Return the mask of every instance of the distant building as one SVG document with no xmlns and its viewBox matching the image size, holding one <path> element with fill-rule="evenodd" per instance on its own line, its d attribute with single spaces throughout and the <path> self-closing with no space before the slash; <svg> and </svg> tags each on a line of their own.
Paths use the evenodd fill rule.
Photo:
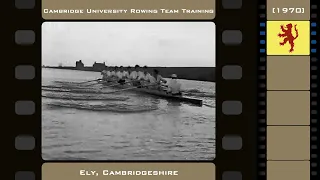
<svg viewBox="0 0 320 180">
<path fill-rule="evenodd" d="M 78 60 L 80 61 L 76 61 L 76 69 L 84 69 L 84 63 L 83 65 L 82 60 Z"/>
<path fill-rule="evenodd" d="M 105 69 L 106 67 L 105 62 L 103 63 L 98 63 L 94 62 L 93 66 L 93 70 L 96 71 L 101 71 Z"/>
</svg>

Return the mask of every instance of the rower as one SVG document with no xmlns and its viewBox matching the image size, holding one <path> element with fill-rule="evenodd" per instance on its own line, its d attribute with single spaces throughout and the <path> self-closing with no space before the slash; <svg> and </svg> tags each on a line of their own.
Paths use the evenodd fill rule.
<svg viewBox="0 0 320 180">
<path fill-rule="evenodd" d="M 109 82 L 111 77 L 111 72 L 108 70 L 103 70 L 101 74 L 103 75 L 102 80 L 105 81 Z"/>
<path fill-rule="evenodd" d="M 104 70 L 101 72 L 102 78 L 103 79 L 101 80 L 106 81 L 108 77 L 107 76 L 106 70 Z"/>
<path fill-rule="evenodd" d="M 181 85 L 177 80 L 177 76 L 176 74 L 172 74 L 171 76 L 171 80 L 169 81 L 168 86 L 167 92 L 173 95 L 181 95 Z"/>
<path fill-rule="evenodd" d="M 110 70 L 110 75 L 108 79 L 108 82 L 112 82 L 116 80 L 116 77 L 117 67 L 113 67 L 112 70 L 111 72 Z"/>
<path fill-rule="evenodd" d="M 160 75 L 158 70 L 156 69 L 154 69 L 153 74 L 156 79 L 156 82 L 160 85 L 162 83 L 167 83 L 167 81 Z"/>
<path fill-rule="evenodd" d="M 143 73 L 145 74 L 139 79 L 142 81 L 142 84 L 148 87 L 155 86 L 156 84 L 156 80 L 146 69 L 145 67 Z"/>
<path fill-rule="evenodd" d="M 112 72 L 111 70 L 111 77 L 115 77 L 116 75 L 117 69 L 116 65 L 113 70 Z"/>
<path fill-rule="evenodd" d="M 147 81 L 146 74 L 146 72 L 139 71 L 138 74 L 138 78 L 137 79 L 138 81 L 137 82 L 141 85 L 146 85 Z"/>
<path fill-rule="evenodd" d="M 111 73 L 108 69 L 106 72 L 107 79 L 108 78 L 109 79 L 111 77 Z"/>
<path fill-rule="evenodd" d="M 148 83 L 148 84 L 147 88 L 154 89 L 159 89 L 157 82 L 155 77 L 149 73 L 146 73 L 146 74 L 145 78 Z"/>
<path fill-rule="evenodd" d="M 144 86 L 148 83 L 147 70 L 147 66 L 144 66 L 138 73 L 138 77 L 137 79 L 139 83 L 139 84 Z"/>
<path fill-rule="evenodd" d="M 155 83 L 157 84 L 157 88 L 158 90 L 162 90 L 163 83 L 164 84 L 168 82 L 160 75 L 158 70 L 156 69 L 154 69 L 153 72 L 153 77 L 154 77 L 156 82 Z"/>
<path fill-rule="evenodd" d="M 116 74 L 116 75 L 118 79 L 118 83 L 123 84 L 125 83 L 125 79 L 123 77 L 123 68 L 124 67 L 120 66 L 119 70 Z"/>
<path fill-rule="evenodd" d="M 123 76 L 125 79 L 129 79 L 129 72 L 125 70 L 123 72 Z M 130 67 L 130 66 L 128 66 L 127 68 L 129 71 Z"/>
<path fill-rule="evenodd" d="M 142 69 L 141 67 L 140 70 L 138 72 L 138 80 L 144 80 L 145 78 L 145 73 L 147 68 L 145 65 Z"/>
<path fill-rule="evenodd" d="M 139 65 L 136 65 L 132 71 L 131 72 L 129 77 L 131 78 L 129 78 L 132 82 L 133 86 L 138 86 L 139 84 L 138 80 L 137 82 L 138 75 L 137 70 L 138 72 Z"/>
<path fill-rule="evenodd" d="M 131 77 L 131 75 L 130 77 L 132 70 L 132 69 L 129 65 L 127 68 L 127 72 L 126 70 L 124 74 L 126 74 L 125 78 L 126 78 L 128 84 L 131 85 L 132 85 L 131 80 L 132 82 Z"/>
</svg>

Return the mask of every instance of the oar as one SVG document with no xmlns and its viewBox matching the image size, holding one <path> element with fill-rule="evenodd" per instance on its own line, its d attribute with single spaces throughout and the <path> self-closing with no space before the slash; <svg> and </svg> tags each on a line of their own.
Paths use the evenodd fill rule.
<svg viewBox="0 0 320 180">
<path fill-rule="evenodd" d="M 114 91 L 108 92 L 104 92 L 104 94 L 107 94 L 120 92 L 128 90 L 136 89 L 139 88 L 151 86 L 156 84 L 151 84 L 149 85 L 143 86 L 139 86 L 127 88 Z"/>
<path fill-rule="evenodd" d="M 109 85 L 101 87 L 101 89 L 107 87 L 111 87 L 119 85 L 121 85 L 121 84 L 117 82 L 118 83 L 116 83 Z M 129 81 L 122 83 L 125 84 L 137 81 L 139 80 L 131 80 L 133 81 Z"/>
<path fill-rule="evenodd" d="M 94 79 L 96 80 L 92 80 L 83 82 L 78 82 L 75 84 L 81 84 L 91 82 L 102 80 L 103 79 Z"/>
<path fill-rule="evenodd" d="M 127 88 L 119 90 L 108 92 L 104 92 L 104 94 L 108 94 L 120 92 L 128 90 L 136 89 L 140 87 L 129 87 L 131 88 Z"/>
<path fill-rule="evenodd" d="M 112 87 L 120 84 L 121 83 L 115 83 L 113 84 L 101 87 L 102 88 L 108 87 Z M 127 81 L 126 83 L 128 83 Z"/>
</svg>

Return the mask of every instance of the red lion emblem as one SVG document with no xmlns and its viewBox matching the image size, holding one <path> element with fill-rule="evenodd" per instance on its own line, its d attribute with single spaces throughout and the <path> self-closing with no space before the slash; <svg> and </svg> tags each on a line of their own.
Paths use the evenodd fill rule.
<svg viewBox="0 0 320 180">
<path fill-rule="evenodd" d="M 299 35 L 298 34 L 297 25 L 294 26 L 295 31 L 296 35 L 294 38 L 292 31 L 292 29 L 293 25 L 290 23 L 291 24 L 287 24 L 285 29 L 284 25 L 281 25 L 281 29 L 283 33 L 279 33 L 278 36 L 279 37 L 284 38 L 283 42 L 278 43 L 280 44 L 280 46 L 286 45 L 284 44 L 289 43 L 291 47 L 289 51 L 290 53 L 294 51 L 294 46 L 295 46 L 294 42 L 298 37 Z"/>
</svg>

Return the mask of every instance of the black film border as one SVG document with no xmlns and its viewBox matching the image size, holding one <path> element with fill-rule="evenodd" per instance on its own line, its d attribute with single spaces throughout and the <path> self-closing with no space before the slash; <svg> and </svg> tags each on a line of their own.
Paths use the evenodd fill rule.
<svg viewBox="0 0 320 180">
<path fill-rule="evenodd" d="M 266 64 L 267 59 L 266 50 L 266 32 L 267 34 L 266 28 L 267 14 L 266 12 L 267 0 L 260 0 L 258 6 L 259 26 L 258 24 L 259 29 L 258 34 L 259 38 L 259 49 L 256 51 L 259 53 L 259 57 L 257 65 L 257 76 L 258 82 L 257 86 L 258 92 L 257 96 L 258 98 L 257 102 L 258 112 L 258 116 L 257 120 L 258 126 L 256 129 L 257 133 L 256 139 L 257 145 L 257 152 L 256 156 L 258 161 L 256 165 L 257 167 L 257 179 L 266 180 L 267 168 L 266 153 L 267 145 L 266 141 L 267 137 L 266 131 L 267 133 L 266 112 L 266 83 L 267 73 L 266 69 L 267 63 Z"/>
<path fill-rule="evenodd" d="M 320 73 L 319 69 L 320 65 L 319 60 L 319 54 L 318 50 L 319 42 L 319 31 L 317 27 L 319 24 L 318 18 L 319 16 L 319 10 L 317 6 L 317 0 L 310 0 L 310 58 L 310 179 L 313 180 L 319 179 L 320 175 L 319 174 L 320 170 L 319 165 L 319 143 L 320 145 L 319 136 L 319 129 L 320 125 L 319 120 L 319 77 L 318 77 Z"/>
<path fill-rule="evenodd" d="M 256 107 L 257 59 L 257 12 L 256 3 L 240 1 L 240 5 L 237 9 L 232 8 L 228 8 L 224 2 L 219 0 L 217 3 L 217 16 L 214 21 L 216 24 L 217 40 L 216 81 L 217 87 L 216 92 L 217 96 L 216 103 L 217 125 L 216 142 L 217 146 L 216 151 L 216 158 L 213 162 L 216 164 L 217 178 L 219 180 L 231 173 L 235 174 L 244 179 L 255 179 L 256 160 L 254 156 L 256 153 L 256 127 L 257 111 Z M 41 166 L 44 162 L 41 157 L 41 40 L 41 25 L 44 21 L 41 16 L 41 1 L 34 1 L 35 4 L 27 7 L 17 8 L 13 7 L 14 19 L 14 24 L 12 29 L 15 39 L 12 46 L 15 53 L 13 56 L 12 66 L 15 74 L 12 85 L 12 91 L 15 95 L 13 99 L 11 107 L 15 107 L 12 118 L 16 128 L 12 130 L 12 133 L 15 144 L 13 151 L 17 161 L 14 171 L 17 177 L 22 175 L 27 176 L 33 176 L 37 179 L 41 179 Z M 236 76 L 232 75 L 235 79 L 229 79 L 224 76 L 226 70 L 231 68 L 239 73 Z M 236 36 L 239 40 L 223 43 L 225 36 Z M 228 149 L 226 144 L 233 141 L 240 143 L 235 149 Z M 23 36 L 27 34 L 29 38 L 19 42 L 17 36 Z M 228 109 L 234 107 L 238 108 L 237 112 L 226 113 Z M 18 146 L 22 142 L 28 142 L 26 146 Z M 27 112 L 20 108 L 28 106 Z"/>
</svg>

